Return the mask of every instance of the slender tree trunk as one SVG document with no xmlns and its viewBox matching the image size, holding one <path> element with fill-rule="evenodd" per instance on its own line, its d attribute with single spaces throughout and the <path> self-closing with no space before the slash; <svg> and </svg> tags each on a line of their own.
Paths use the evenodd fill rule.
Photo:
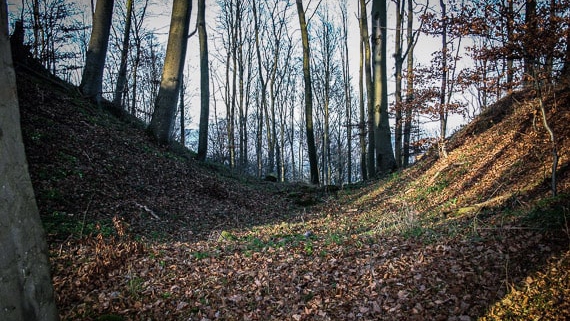
<svg viewBox="0 0 570 321">
<path fill-rule="evenodd" d="M 6 1 L 0 1 L 0 78 L 2 82 L 0 89 L 0 185 L 0 211 L 2 218 L 0 228 L 0 320 L 21 321 L 54 321 L 59 319 L 55 301 L 48 257 L 48 249 L 28 170 L 20 125 L 20 118 L 15 77 L 8 35 L 8 18 Z"/>
<path fill-rule="evenodd" d="M 567 45 L 566 48 L 565 59 L 561 73 L 561 77 L 563 82 L 566 82 L 566 84 L 570 84 L 570 45 L 567 44 L 570 44 L 570 31 L 567 31 L 566 37 L 566 41 Z"/>
<path fill-rule="evenodd" d="M 33 55 L 36 59 L 40 58 L 39 55 L 39 49 L 41 41 L 41 28 L 40 15 L 39 0 L 33 0 L 32 8 L 33 14 L 33 30 L 34 38 L 33 51 Z"/>
<path fill-rule="evenodd" d="M 392 148 L 391 133 L 388 116 L 387 85 L 386 46 L 386 37 L 387 33 L 386 28 L 387 24 L 386 17 L 386 1 L 382 0 L 374 0 L 371 14 L 373 22 L 372 26 L 374 38 L 373 45 L 374 67 L 374 128 L 376 160 L 376 170 L 379 175 L 383 176 L 394 170 L 396 164 Z"/>
<path fill-rule="evenodd" d="M 245 75 L 244 67 L 245 63 L 244 59 L 243 48 L 244 41 L 242 28 L 240 23 L 239 29 L 237 30 L 238 34 L 237 38 L 238 42 L 237 54 L 238 64 L 238 115 L 239 137 L 239 168 L 242 173 L 246 170 L 246 150 L 247 148 L 245 140 L 245 131 L 246 133 L 245 125 L 245 109 L 244 102 L 245 98 L 244 83 L 244 73 Z"/>
<path fill-rule="evenodd" d="M 183 82 L 184 77 L 182 73 L 181 77 L 182 81 L 181 87 L 179 91 L 179 99 L 178 101 L 180 113 L 180 143 L 182 146 L 186 146 L 186 142 L 185 137 L 186 139 L 185 126 L 185 89 L 184 80 Z"/>
<path fill-rule="evenodd" d="M 512 44 L 513 40 L 514 26 L 514 1 L 507 0 L 508 4 L 507 19 L 507 40 L 508 44 Z M 510 55 L 507 59 L 507 67 L 506 65 L 507 71 L 507 92 L 510 94 L 512 91 L 514 79 L 514 59 Z"/>
<path fill-rule="evenodd" d="M 404 135 L 403 148 L 403 166 L 406 167 L 410 164 L 410 157 L 411 137 L 413 114 L 412 106 L 414 97 L 414 59 L 413 57 L 415 45 L 413 34 L 413 10 L 412 1 L 408 0 L 407 40 L 407 49 L 408 47 L 407 64 L 406 91 L 405 118 L 403 134 Z"/>
<path fill-rule="evenodd" d="M 231 91 L 232 89 L 231 96 L 228 124 L 228 134 L 229 158 L 230 168 L 235 168 L 236 164 L 236 145 L 235 138 L 236 116 L 235 118 L 237 101 L 237 80 L 238 68 L 237 57 L 238 37 L 237 37 L 241 22 L 240 1 L 236 1 L 235 6 L 235 19 L 232 24 L 231 41 L 231 57 L 233 68 L 232 68 Z M 234 5 L 230 5 L 230 10 L 233 10 Z M 229 65 L 227 67 L 229 70 Z"/>
<path fill-rule="evenodd" d="M 396 80 L 395 87 L 395 144 L 394 148 L 396 164 L 399 168 L 403 166 L 403 153 L 402 149 L 403 133 L 403 123 L 402 84 L 402 71 L 404 58 L 402 52 L 403 42 L 402 38 L 403 32 L 403 20 L 405 4 L 405 0 L 396 0 L 396 23 L 395 46 L 395 52 L 394 56 L 395 60 L 395 76 Z"/>
<path fill-rule="evenodd" d="M 126 7 L 126 13 L 125 28 L 123 38 L 121 53 L 120 69 L 119 69 L 115 91 L 113 102 L 116 106 L 122 106 L 123 95 L 126 90 L 127 78 L 127 62 L 129 50 L 132 16 L 133 0 L 127 0 Z"/>
<path fill-rule="evenodd" d="M 114 0 L 99 0 L 97 3 L 89 46 L 86 56 L 86 60 L 81 82 L 80 87 L 81 92 L 86 96 L 98 102 L 102 99 L 101 93 L 104 68 L 112 19 Z"/>
<path fill-rule="evenodd" d="M 369 36 L 368 29 L 368 25 L 366 5 L 364 0 L 360 0 L 361 8 L 360 32 L 361 38 L 364 48 L 365 79 L 367 97 L 368 131 L 368 149 L 367 158 L 368 174 L 369 178 L 374 178 L 376 175 L 376 162 L 374 126 L 374 116 L 373 103 L 374 95 L 372 78 L 371 55 Z"/>
<path fill-rule="evenodd" d="M 366 135 L 366 123 L 365 106 L 364 83 L 364 44 L 362 40 L 364 37 L 362 34 L 363 29 L 362 26 L 363 25 L 362 20 L 365 16 L 365 10 L 362 10 L 360 6 L 365 2 L 360 0 L 359 5 L 360 15 L 359 20 L 361 41 L 359 43 L 359 51 L 360 55 L 359 64 L 359 135 L 360 157 L 360 165 L 362 180 L 368 180 L 367 156 Z"/>
<path fill-rule="evenodd" d="M 207 154 L 208 138 L 209 116 L 209 100 L 210 96 L 209 83 L 209 67 L 208 56 L 207 35 L 205 17 L 205 0 L 198 0 L 198 8 L 197 23 L 200 48 L 200 90 L 201 106 L 200 113 L 199 136 L 198 153 L 196 158 L 200 161 L 205 161 Z"/>
<path fill-rule="evenodd" d="M 319 184 L 318 163 L 315 142 L 313 124 L 312 89 L 310 70 L 310 52 L 307 28 L 307 24 L 303 7 L 302 0 L 296 0 L 298 14 L 301 31 L 303 51 L 303 72 L 305 87 L 305 119 L 310 169 L 311 183 L 317 185 Z"/>
<path fill-rule="evenodd" d="M 140 46 L 140 42 L 137 43 L 137 47 L 136 49 L 134 62 L 132 68 L 132 78 L 133 76 L 132 83 L 132 91 L 131 110 L 131 114 L 136 116 L 137 110 L 137 106 L 138 84 L 138 68 L 140 61 L 140 54 L 141 50 Z"/>
<path fill-rule="evenodd" d="M 525 21 L 526 33 L 531 37 L 536 34 L 537 22 L 536 12 L 537 2 L 536 0 L 526 0 L 525 9 Z M 527 86 L 532 85 L 535 77 L 535 61 L 536 57 L 532 54 L 530 49 L 525 46 L 524 59 L 523 57 L 524 69 L 524 76 L 523 83 Z"/>
<path fill-rule="evenodd" d="M 445 142 L 447 123 L 447 117 L 448 113 L 446 103 L 446 99 L 447 79 L 448 75 L 447 56 L 448 49 L 447 44 L 447 20 L 446 5 L 444 0 L 440 0 L 442 19 L 442 70 L 439 109 L 440 132 L 439 143 L 439 153 L 440 157 L 447 158 L 447 153 L 446 149 Z"/>
<path fill-rule="evenodd" d="M 252 8 L 254 20 L 255 41 L 258 70 L 260 86 L 261 96 L 261 100 L 258 105 L 258 120 L 257 143 L 257 158 L 258 176 L 262 176 L 263 169 L 262 152 L 263 128 L 263 114 L 267 109 L 267 82 L 264 78 L 262 64 L 261 50 L 259 30 L 259 20 L 257 8 L 257 4 L 255 0 L 252 0 Z"/>
<path fill-rule="evenodd" d="M 349 53 L 348 46 L 348 22 L 346 2 L 341 5 L 342 23 L 343 53 L 342 66 L 344 95 L 345 103 L 346 125 L 347 153 L 347 181 L 350 185 L 352 181 L 352 101 L 350 83 Z"/>
<path fill-rule="evenodd" d="M 171 135 L 173 130 L 178 94 L 182 81 L 181 77 L 183 72 L 187 46 L 187 39 L 189 31 L 189 26 L 190 16 L 192 8 L 191 1 L 185 0 L 174 0 L 168 41 L 160 88 L 155 103 L 155 107 L 149 127 L 149 131 L 159 144 L 169 144 L 171 140 Z"/>
</svg>

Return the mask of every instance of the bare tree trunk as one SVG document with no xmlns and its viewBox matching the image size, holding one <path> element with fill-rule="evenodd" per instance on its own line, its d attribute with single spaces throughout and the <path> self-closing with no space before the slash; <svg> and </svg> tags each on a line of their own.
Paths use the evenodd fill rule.
<svg viewBox="0 0 570 321">
<path fill-rule="evenodd" d="M 396 0 L 396 23 L 395 46 L 395 52 L 394 56 L 395 60 L 395 76 L 396 80 L 395 89 L 395 147 L 394 145 L 395 153 L 395 160 L 398 168 L 403 166 L 402 144 L 403 136 L 403 121 L 402 117 L 403 113 L 402 94 L 402 71 L 404 58 L 402 52 L 403 42 L 402 38 L 403 32 L 403 20 L 405 4 L 405 0 Z"/>
<path fill-rule="evenodd" d="M 388 116 L 387 85 L 386 46 L 386 39 L 387 33 L 386 29 L 387 23 L 386 1 L 382 0 L 373 0 L 371 16 L 373 21 L 372 28 L 372 32 L 374 36 L 373 46 L 374 66 L 374 117 L 376 164 L 376 170 L 379 175 L 383 176 L 394 170 L 396 166 L 394 155 L 392 148 L 391 133 Z"/>
<path fill-rule="evenodd" d="M 8 34 L 7 4 L 3 0 L 0 4 L 0 77 L 3 83 L 0 87 L 0 126 L 2 130 L 0 136 L 0 180 L 2 187 L 0 191 L 0 212 L 2 216 L 2 224 L 0 224 L 0 244 L 2 249 L 0 256 L 0 320 L 28 321 L 43 320 L 51 321 L 59 319 L 55 301 L 48 257 L 48 250 L 27 166 L 25 152 L 21 134 L 19 110 L 14 69 L 12 63 Z"/>
<path fill-rule="evenodd" d="M 514 29 L 514 1 L 508 1 L 507 22 L 507 41 L 509 45 L 514 41 L 513 37 Z M 514 60 L 510 55 L 507 59 L 507 67 L 506 65 L 507 71 L 507 90 L 509 95 L 512 91 L 514 79 Z"/>
<path fill-rule="evenodd" d="M 303 71 L 305 87 L 305 119 L 310 169 L 311 183 L 317 185 L 319 184 L 318 163 L 315 142 L 313 124 L 312 89 L 310 70 L 310 52 L 307 28 L 307 24 L 303 7 L 302 0 L 296 0 L 298 14 L 301 31 L 303 51 Z"/>
<path fill-rule="evenodd" d="M 93 23 L 93 27 L 89 44 L 89 48 L 87 52 L 85 65 L 80 86 L 82 93 L 88 97 L 98 102 L 102 99 L 101 93 L 102 89 L 102 82 L 105 62 L 112 19 L 114 0 L 98 0 Z"/>
<path fill-rule="evenodd" d="M 525 9 L 525 22 L 526 32 L 529 36 L 536 35 L 537 21 L 536 13 L 537 1 L 535 0 L 526 0 Z M 523 83 L 528 86 L 533 84 L 533 79 L 536 75 L 535 74 L 535 59 L 536 59 L 525 46 L 524 59 L 523 58 L 524 68 L 524 76 Z"/>
<path fill-rule="evenodd" d="M 347 152 L 347 181 L 350 185 L 352 181 L 352 105 L 352 101 L 350 83 L 350 73 L 348 49 L 348 18 L 346 2 L 345 0 L 341 5 L 342 25 L 343 54 L 342 65 L 344 97 L 345 99 L 346 126 Z"/>
<path fill-rule="evenodd" d="M 360 0 L 361 8 L 360 33 L 362 42 L 364 46 L 365 79 L 367 96 L 368 130 L 368 159 L 367 163 L 368 169 L 368 174 L 369 178 L 374 178 L 376 175 L 376 162 L 374 126 L 374 116 L 373 103 L 374 95 L 372 78 L 371 55 L 368 28 L 366 4 L 364 0 Z"/>
<path fill-rule="evenodd" d="M 169 36 L 159 92 L 155 102 L 155 107 L 149 127 L 149 131 L 159 144 L 169 144 L 171 140 L 171 135 L 173 130 L 177 99 L 182 80 L 181 78 L 183 71 L 187 45 L 187 39 L 189 31 L 189 24 L 192 7 L 191 1 L 185 0 L 174 0 L 172 14 Z"/>
<path fill-rule="evenodd" d="M 130 37 L 132 17 L 133 0 L 127 0 L 126 7 L 126 13 L 125 28 L 123 38 L 121 53 L 120 69 L 119 69 L 115 91 L 113 102 L 116 106 L 122 106 L 123 95 L 126 90 L 127 78 L 127 60 L 129 51 Z"/>
<path fill-rule="evenodd" d="M 440 0 L 441 11 L 442 17 L 442 52 L 441 50 L 442 58 L 442 73 L 441 80 L 439 116 L 440 126 L 439 149 L 439 153 L 440 157 L 447 158 L 447 153 L 445 143 L 447 124 L 448 113 L 446 105 L 446 99 L 447 79 L 448 75 L 447 56 L 448 49 L 447 44 L 447 26 L 446 5 L 444 0 Z"/>
<path fill-rule="evenodd" d="M 561 73 L 561 75 L 562 81 L 568 83 L 566 84 L 570 84 L 570 45 L 567 44 L 570 44 L 570 30 L 566 35 L 566 41 L 567 45 L 566 48 L 565 59 Z"/>
<path fill-rule="evenodd" d="M 412 106 L 414 91 L 413 55 L 414 51 L 415 43 L 413 35 L 413 8 L 411 0 L 408 0 L 407 40 L 407 46 L 408 50 L 407 61 L 407 71 L 405 117 L 403 135 L 403 166 L 406 167 L 410 164 L 410 148 L 411 140 L 410 142 L 412 127 L 413 111 Z"/>
<path fill-rule="evenodd" d="M 239 170 L 243 173 L 246 169 L 246 157 L 247 155 L 246 150 L 247 148 L 245 138 L 245 109 L 244 102 L 245 98 L 244 85 L 244 66 L 246 62 L 244 60 L 244 51 L 243 47 L 244 41 L 242 26 L 241 22 L 237 31 L 237 39 L 238 45 L 237 49 L 238 73 L 238 112 L 239 142 Z M 242 10 L 240 21 L 243 19 L 244 14 L 244 10 Z"/>
<path fill-rule="evenodd" d="M 181 77 L 182 81 L 180 90 L 179 91 L 179 99 L 178 101 L 179 105 L 180 117 L 180 143 L 182 146 L 186 146 L 186 142 L 185 123 L 185 91 L 186 87 L 184 83 L 184 76 L 182 73 Z"/>
<path fill-rule="evenodd" d="M 37 59 L 38 59 L 40 43 L 41 43 L 41 30 L 39 0 L 33 0 L 33 9 L 32 7 L 33 15 L 33 31 L 34 37 L 33 52 L 33 56 Z"/>
<path fill-rule="evenodd" d="M 259 79 L 260 85 L 261 97 L 260 102 L 256 105 L 258 105 L 258 124 L 256 145 L 257 157 L 258 176 L 261 177 L 263 170 L 262 150 L 263 128 L 263 114 L 267 107 L 267 82 L 264 78 L 262 65 L 261 50 L 259 30 L 259 18 L 257 8 L 257 4 L 255 0 L 252 1 L 252 6 L 254 21 L 255 40 Z"/>
<path fill-rule="evenodd" d="M 208 56 L 207 35 L 205 17 L 205 0 L 198 0 L 198 6 L 197 23 L 200 48 L 200 90 L 201 106 L 200 113 L 199 136 L 198 153 L 196 158 L 200 161 L 205 161 L 207 155 L 208 137 L 209 115 L 209 99 L 210 95 L 209 84 L 209 67 Z"/>
<path fill-rule="evenodd" d="M 359 124 L 359 135 L 360 157 L 360 168 L 363 181 L 368 179 L 367 157 L 366 134 L 366 119 L 365 110 L 364 85 L 363 81 L 364 77 L 364 44 L 362 40 L 364 38 L 362 34 L 362 24 L 363 26 L 362 19 L 366 16 L 365 10 L 362 10 L 360 6 L 365 2 L 360 0 L 359 5 L 360 15 L 359 20 L 361 41 L 359 47 L 360 56 L 359 63 Z"/>
</svg>

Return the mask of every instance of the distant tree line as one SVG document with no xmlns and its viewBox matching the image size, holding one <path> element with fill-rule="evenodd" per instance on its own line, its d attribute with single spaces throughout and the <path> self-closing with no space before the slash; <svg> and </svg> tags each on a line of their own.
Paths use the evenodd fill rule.
<svg viewBox="0 0 570 321">
<path fill-rule="evenodd" d="M 437 145 L 440 157 L 447 157 L 446 140 L 449 135 L 449 116 L 457 113 L 469 119 L 502 97 L 527 86 L 551 85 L 569 77 L 569 0 L 483 0 L 464 2 L 438 0 L 421 4 L 412 0 L 372 1 L 358 0 L 350 7 L 348 1 L 248 0 L 198 1 L 193 11 L 193 1 L 174 0 L 166 48 L 149 22 L 149 7 L 158 5 L 153 1 L 122 1 L 100 0 L 90 9 L 60 0 L 26 1 L 18 19 L 23 19 L 30 53 L 53 73 L 79 84 L 84 94 L 97 100 L 104 98 L 147 123 L 152 136 L 163 145 L 176 140 L 197 150 L 197 159 L 223 163 L 237 171 L 262 177 L 271 173 L 281 181 L 307 180 L 317 184 L 341 184 L 383 176 L 410 165 L 429 145 Z M 196 135 L 188 136 L 187 124 L 192 106 L 187 90 L 200 93 L 200 120 Z M 187 54 L 199 54 L 199 78 L 184 68 Z M 421 38 L 441 44 L 433 53 L 418 52 L 416 46 Z M 359 57 L 350 56 L 354 25 L 359 31 Z M 199 46 L 187 48 L 187 39 L 198 32 Z M 438 122 L 436 133 L 425 132 L 425 123 Z M 417 57 L 432 56 L 429 63 L 417 64 Z M 358 70 L 350 69 L 355 58 L 359 61 Z M 394 18 L 388 21 L 388 9 Z"/>
</svg>

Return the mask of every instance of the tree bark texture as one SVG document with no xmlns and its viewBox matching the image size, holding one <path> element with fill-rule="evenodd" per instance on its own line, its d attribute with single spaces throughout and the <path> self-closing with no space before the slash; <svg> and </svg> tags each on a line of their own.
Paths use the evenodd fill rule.
<svg viewBox="0 0 570 321">
<path fill-rule="evenodd" d="M 7 3 L 3 0 L 0 4 L 0 77 L 3 81 L 0 91 L 0 213 L 2 220 L 0 228 L 0 320 L 23 321 L 45 320 L 49 321 L 58 319 L 50 273 L 46 240 L 36 204 L 27 166 L 21 134 L 19 113 L 14 70 L 11 57 L 8 35 Z"/>
<path fill-rule="evenodd" d="M 86 96 L 98 102 L 101 100 L 102 82 L 105 62 L 112 19 L 114 0 L 101 0 L 97 1 L 90 41 L 86 55 L 86 60 L 81 82 L 80 87 L 81 92 Z"/>
<path fill-rule="evenodd" d="M 176 106 L 178 95 L 181 85 L 187 46 L 187 40 L 189 29 L 190 16 L 192 7 L 191 1 L 185 0 L 174 0 L 166 54 L 158 96 L 155 101 L 155 106 L 150 125 L 149 130 L 155 140 L 161 144 L 169 144 L 171 140 L 171 135 L 173 131 L 176 113 Z"/>
<path fill-rule="evenodd" d="M 366 131 L 366 119 L 364 95 L 364 85 L 363 81 L 364 73 L 364 47 L 362 41 L 360 41 L 359 50 L 360 55 L 359 58 L 359 137 L 360 155 L 360 159 L 361 175 L 363 180 L 368 180 L 367 161 Z M 363 13 L 365 10 L 360 9 L 359 26 L 360 24 L 360 31 L 362 34 L 362 20 L 365 16 Z M 363 37 L 361 33 L 361 40 Z"/>
<path fill-rule="evenodd" d="M 367 159 L 368 175 L 369 178 L 374 178 L 376 174 L 375 147 L 374 122 L 373 97 L 374 93 L 373 88 L 370 43 L 368 29 L 368 22 L 366 4 L 364 0 L 360 0 L 361 9 L 360 32 L 362 44 L 364 47 L 365 81 L 367 97 L 367 107 L 368 147 Z"/>
<path fill-rule="evenodd" d="M 125 91 L 127 82 L 127 62 L 129 50 L 131 26 L 132 22 L 132 18 L 133 0 L 127 0 L 126 7 L 126 12 L 125 27 L 121 51 L 121 55 L 120 68 L 118 73 L 116 86 L 114 96 L 113 103 L 118 106 L 122 106 L 123 95 Z"/>
<path fill-rule="evenodd" d="M 412 105 L 414 97 L 414 77 L 413 73 L 414 69 L 413 65 L 415 60 L 413 59 L 415 44 L 413 33 L 413 10 L 412 1 L 408 0 L 407 5 L 408 16 L 407 25 L 407 46 L 408 50 L 407 61 L 406 94 L 404 127 L 403 132 L 403 167 L 407 167 L 410 162 L 411 135 L 413 114 L 412 109 Z"/>
<path fill-rule="evenodd" d="M 197 156 L 198 160 L 205 161 L 207 154 L 208 137 L 209 115 L 209 99 L 210 95 L 209 84 L 209 67 L 208 56 L 207 35 L 205 17 L 205 0 L 198 0 L 197 24 L 200 50 L 200 89 L 201 107 L 200 112 L 199 135 L 198 153 Z"/>
<path fill-rule="evenodd" d="M 311 183 L 317 185 L 319 184 L 318 163 L 315 142 L 312 112 L 313 114 L 312 99 L 312 88 L 310 72 L 310 51 L 308 37 L 307 24 L 303 7 L 302 0 L 296 0 L 297 8 L 301 31 L 303 51 L 303 71 L 305 87 L 305 120 L 310 168 Z"/>
<path fill-rule="evenodd" d="M 373 46 L 374 90 L 374 134 L 376 158 L 376 174 L 383 176 L 394 170 L 396 165 L 394 155 L 392 148 L 391 134 L 388 116 L 387 85 L 386 46 L 387 27 L 386 1 L 382 0 L 373 0 L 371 16 L 372 20 Z"/>
</svg>

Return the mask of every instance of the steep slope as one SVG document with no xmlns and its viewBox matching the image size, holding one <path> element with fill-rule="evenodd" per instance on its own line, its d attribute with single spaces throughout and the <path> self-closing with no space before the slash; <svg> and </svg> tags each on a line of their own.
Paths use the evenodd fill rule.
<svg viewBox="0 0 570 321">
<path fill-rule="evenodd" d="M 570 93 L 567 88 L 551 91 L 544 98 L 559 150 L 559 197 L 549 197 L 550 144 L 539 119 L 535 122 L 536 106 L 532 93 L 518 93 L 495 104 L 451 139 L 448 159 L 440 159 L 430 152 L 416 165 L 385 180 L 346 187 L 335 195 L 325 195 L 317 206 L 301 211 L 267 190 L 277 186 L 239 176 L 230 177 L 195 163 L 187 153 L 169 151 L 148 141 L 139 123 L 122 121 L 86 102 L 68 85 L 42 74 L 32 73 L 21 68 L 17 74 L 26 150 L 38 203 L 50 239 L 54 286 L 62 320 L 393 320 L 474 320 L 532 319 L 567 320 L 570 315 L 569 157 L 569 119 Z M 297 185 L 284 187 L 291 195 Z M 297 191 L 303 195 L 311 188 Z"/>
<path fill-rule="evenodd" d="M 551 198 L 552 152 L 550 139 L 543 125 L 538 106 L 538 100 L 532 92 L 515 93 L 492 105 L 472 122 L 452 136 L 448 145 L 449 158 L 438 158 L 437 149 L 431 149 L 414 167 L 395 175 L 392 179 L 374 184 L 347 199 L 354 205 L 360 204 L 370 210 L 421 213 L 421 218 L 440 223 L 449 218 L 455 218 L 459 220 L 478 219 L 480 214 L 497 219 L 493 214 L 517 211 L 540 211 L 539 204 L 557 209 L 558 217 L 550 217 L 558 222 L 547 222 L 562 225 L 564 220 L 561 209 L 569 207 L 570 179 L 569 168 L 570 158 L 570 89 L 565 87 L 549 91 L 542 99 L 548 113 L 547 119 L 554 132 L 558 152 L 557 181 L 558 198 Z M 519 215 L 513 215 L 509 219 L 518 220 L 525 218 Z"/>
<path fill-rule="evenodd" d="M 151 143 L 141 126 L 135 121 L 130 123 L 121 120 L 85 101 L 72 87 L 41 73 L 24 72 L 25 66 L 19 66 L 18 83 L 23 132 L 31 175 L 41 215 L 52 239 L 64 239 L 71 235 L 76 236 L 98 233 L 102 229 L 112 233 L 112 220 L 115 216 L 129 225 L 128 232 L 151 238 L 165 238 L 188 241 L 206 238 L 220 230 L 245 227 L 262 222 L 270 223 L 276 219 L 284 219 L 293 211 L 287 201 L 263 190 L 258 186 L 265 183 L 244 177 L 224 178 L 224 172 L 201 166 L 186 151 L 174 152 Z"/>
</svg>

